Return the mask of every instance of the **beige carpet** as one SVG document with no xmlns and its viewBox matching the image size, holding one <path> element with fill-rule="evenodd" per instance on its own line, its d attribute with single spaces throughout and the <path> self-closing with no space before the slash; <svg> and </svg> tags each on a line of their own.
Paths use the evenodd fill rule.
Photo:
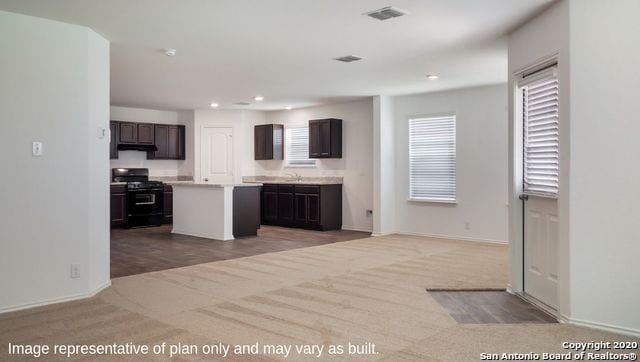
<svg viewBox="0 0 640 362">
<path fill-rule="evenodd" d="M 481 353 L 524 352 L 566 352 L 560 345 L 562 341 L 634 340 L 612 334 L 563 324 L 469 325 L 457 324 L 424 289 L 504 288 L 507 282 L 507 246 L 394 235 L 387 237 L 370 238 L 211 263 L 115 279 L 113 286 L 91 299 L 0 315 L 0 361 L 20 359 L 6 354 L 8 344 L 99 344 L 128 343 L 153 345 L 165 342 L 169 345 L 180 343 L 201 346 L 219 343 L 231 345 L 260 343 L 260 349 L 266 344 L 303 345 L 307 344 L 338 345 L 375 343 L 378 354 L 357 357 L 349 354 L 329 355 L 326 346 L 320 359 L 352 359 L 478 361 Z M 257 356 L 237 355 L 226 358 L 241 360 L 283 359 L 279 354 L 262 354 Z M 176 360 L 217 359 L 200 354 L 179 356 Z M 292 351 L 289 360 L 316 360 L 316 357 L 299 355 Z M 137 359 L 166 360 L 168 355 L 148 355 Z M 103 360 L 136 359 L 132 357 L 90 357 Z M 56 359 L 48 355 L 45 360 Z M 86 356 L 74 359 L 90 359 Z"/>
</svg>

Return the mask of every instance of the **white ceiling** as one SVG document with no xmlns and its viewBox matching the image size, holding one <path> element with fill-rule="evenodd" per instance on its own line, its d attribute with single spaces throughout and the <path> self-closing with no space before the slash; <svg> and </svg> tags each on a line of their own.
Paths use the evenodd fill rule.
<svg viewBox="0 0 640 362">
<path fill-rule="evenodd" d="M 223 108 L 234 108 L 233 102 L 252 101 L 252 105 L 244 108 L 267 110 L 314 105 L 380 94 L 396 95 L 505 82 L 507 77 L 506 33 L 550 4 L 552 0 L 232 0 L 0 0 L 0 9 L 89 26 L 111 41 L 111 101 L 113 105 L 176 110 L 207 108 L 213 100 Z M 384 21 L 373 20 L 362 13 L 389 5 L 405 10 L 409 15 Z M 331 58 L 350 54 L 361 56 L 365 59 L 354 63 L 339 63 Z M 176 57 L 164 56 L 163 48 L 177 48 Z M 441 78 L 430 82 L 424 75 L 437 73 Z M 266 99 L 258 104 L 252 98 L 259 93 Z"/>
</svg>

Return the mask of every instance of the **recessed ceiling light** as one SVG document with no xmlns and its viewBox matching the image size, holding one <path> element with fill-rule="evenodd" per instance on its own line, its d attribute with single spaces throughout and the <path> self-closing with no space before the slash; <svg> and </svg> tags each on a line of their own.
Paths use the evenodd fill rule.
<svg viewBox="0 0 640 362">
<path fill-rule="evenodd" d="M 177 50 L 175 49 L 165 49 L 165 55 L 166 55 L 170 57 L 172 57 L 176 55 Z"/>
<path fill-rule="evenodd" d="M 210 104 L 210 107 L 213 108 L 217 108 L 219 105 L 220 104 L 214 102 Z"/>
<path fill-rule="evenodd" d="M 264 97 L 262 96 L 258 96 L 260 95 L 254 97 L 255 102 L 256 101 L 263 101 L 264 99 Z"/>
<path fill-rule="evenodd" d="M 290 110 L 293 108 L 290 106 L 285 107 L 286 110 Z"/>
<path fill-rule="evenodd" d="M 436 80 L 440 77 L 439 76 L 434 74 L 430 74 L 426 76 L 428 78 L 426 79 L 432 80 Z"/>
</svg>

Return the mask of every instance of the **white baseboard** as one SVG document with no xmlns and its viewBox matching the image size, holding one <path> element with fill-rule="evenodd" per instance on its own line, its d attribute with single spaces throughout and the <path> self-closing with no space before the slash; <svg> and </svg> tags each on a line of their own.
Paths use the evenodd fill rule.
<svg viewBox="0 0 640 362">
<path fill-rule="evenodd" d="M 514 295 L 516 294 L 513 289 L 511 285 L 511 283 L 508 283 L 506 287 L 506 292 L 508 292 L 510 294 Z"/>
<path fill-rule="evenodd" d="M 562 315 L 558 318 L 561 323 L 566 323 L 575 325 L 614 333 L 636 337 L 640 337 L 640 330 L 619 326 L 603 323 L 590 321 L 574 318 L 569 317 Z"/>
<path fill-rule="evenodd" d="M 356 231 L 372 233 L 372 229 L 369 227 L 351 226 L 342 225 L 342 230 Z"/>
<path fill-rule="evenodd" d="M 458 240 L 475 242 L 490 243 L 494 244 L 507 245 L 508 241 L 488 239 L 476 238 L 469 237 L 455 236 L 435 234 L 422 233 L 408 232 L 398 231 L 394 234 L 414 236 L 418 236 L 442 239 L 453 240 Z"/>
<path fill-rule="evenodd" d="M 230 241 L 235 239 L 233 237 L 229 239 L 224 240 L 224 235 L 209 235 L 198 233 L 191 232 L 187 232 L 175 229 L 172 229 L 172 233 L 177 234 L 190 236 L 202 238 L 209 239 L 213 241 Z"/>
<path fill-rule="evenodd" d="M 111 280 L 108 280 L 107 282 L 91 291 L 84 293 L 58 298 L 54 298 L 41 301 L 18 305 L 16 305 L 4 308 L 0 308 L 0 314 L 18 311 L 38 307 L 72 301 L 90 298 L 94 296 L 103 290 L 111 286 Z"/>
<path fill-rule="evenodd" d="M 395 232 L 385 232 L 379 233 L 381 232 L 372 232 L 372 236 L 375 237 L 380 237 L 389 235 L 396 234 Z"/>
</svg>

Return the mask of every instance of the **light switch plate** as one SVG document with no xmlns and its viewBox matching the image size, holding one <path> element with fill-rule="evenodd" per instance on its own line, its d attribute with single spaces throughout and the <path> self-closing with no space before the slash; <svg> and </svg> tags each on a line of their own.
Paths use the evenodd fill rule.
<svg viewBox="0 0 640 362">
<path fill-rule="evenodd" d="M 109 134 L 109 130 L 108 130 L 104 127 L 100 126 L 99 128 L 98 126 L 98 131 L 97 133 L 98 139 L 106 139 Z"/>
<path fill-rule="evenodd" d="M 32 155 L 38 157 L 43 155 L 43 146 L 42 142 L 33 141 L 35 142 L 32 143 Z"/>
</svg>

